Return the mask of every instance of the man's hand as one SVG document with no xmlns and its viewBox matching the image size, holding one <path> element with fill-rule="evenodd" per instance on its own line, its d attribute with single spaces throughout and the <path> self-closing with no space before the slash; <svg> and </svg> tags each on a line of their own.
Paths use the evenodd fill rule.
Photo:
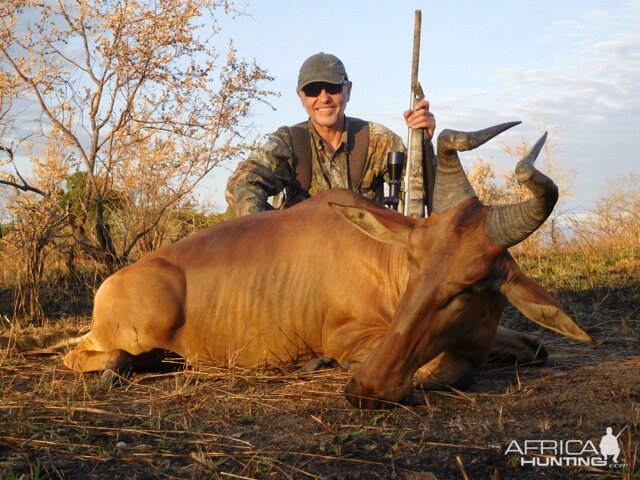
<svg viewBox="0 0 640 480">
<path fill-rule="evenodd" d="M 428 137 L 432 139 L 436 126 L 436 121 L 434 115 L 429 110 L 429 104 L 428 100 L 424 99 L 415 104 L 414 110 L 408 110 L 403 113 L 407 126 L 413 129 L 425 129 Z"/>
</svg>

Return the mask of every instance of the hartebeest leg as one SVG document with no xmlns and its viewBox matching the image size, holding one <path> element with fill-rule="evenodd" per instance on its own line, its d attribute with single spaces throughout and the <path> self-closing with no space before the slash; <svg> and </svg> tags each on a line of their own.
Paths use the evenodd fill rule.
<svg viewBox="0 0 640 480">
<path fill-rule="evenodd" d="M 495 339 L 489 356 L 487 362 L 493 363 L 512 364 L 542 364 L 548 359 L 548 353 L 541 341 L 533 336 L 518 332 L 499 326 L 497 330 Z"/>
<path fill-rule="evenodd" d="M 418 369 L 415 375 L 415 381 L 416 387 L 425 390 L 442 390 L 450 387 L 462 390 L 469 388 L 473 382 L 475 377 L 475 370 L 469 360 L 454 353 L 448 352 L 444 352 L 425 365 Z"/>
<path fill-rule="evenodd" d="M 97 351 L 90 348 L 85 348 L 82 341 L 76 348 L 71 351 L 64 357 L 63 361 L 66 366 L 78 372 L 82 372 L 103 371 L 108 369 L 120 374 L 126 374 L 131 368 L 133 364 L 133 356 L 124 350 L 102 351 Z"/>
<path fill-rule="evenodd" d="M 167 352 L 160 349 L 155 349 L 136 355 L 131 354 L 121 349 L 116 349 L 108 351 L 97 350 L 90 336 L 81 341 L 79 344 L 64 357 L 63 361 L 66 366 L 78 372 L 87 372 L 111 370 L 120 375 L 124 375 L 128 374 L 130 370 L 141 371 L 149 371 L 172 370 L 179 367 L 170 365 L 163 368 L 163 361 L 166 357 Z"/>
</svg>

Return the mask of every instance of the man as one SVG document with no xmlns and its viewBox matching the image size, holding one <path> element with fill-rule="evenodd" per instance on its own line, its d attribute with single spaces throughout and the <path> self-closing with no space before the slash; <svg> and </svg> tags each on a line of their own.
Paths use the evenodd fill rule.
<svg viewBox="0 0 640 480">
<path fill-rule="evenodd" d="M 348 188 L 382 204 L 384 182 L 387 175 L 387 152 L 406 151 L 400 137 L 381 125 L 344 116 L 352 87 L 343 64 L 336 56 L 321 52 L 308 58 L 301 66 L 298 77 L 297 94 L 310 120 L 292 127 L 282 127 L 268 137 L 267 141 L 240 164 L 228 181 L 226 195 L 230 214 L 238 216 L 270 209 L 268 198 L 274 196 L 277 208 L 287 208 L 321 191 L 333 188 Z M 408 128 L 424 129 L 426 140 L 431 140 L 435 127 L 435 118 L 429 111 L 429 101 L 423 100 L 403 114 Z M 418 160 L 411 173 L 412 196 L 409 213 L 413 217 L 424 217 L 424 184 L 422 163 Z"/>
</svg>

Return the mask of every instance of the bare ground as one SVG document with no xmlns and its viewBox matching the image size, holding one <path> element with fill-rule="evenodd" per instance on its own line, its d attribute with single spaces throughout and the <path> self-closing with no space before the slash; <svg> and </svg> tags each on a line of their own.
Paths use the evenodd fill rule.
<svg viewBox="0 0 640 480">
<path fill-rule="evenodd" d="M 424 405 L 373 411 L 355 411 L 341 395 L 349 374 L 336 369 L 314 374 L 298 374 L 293 367 L 248 372 L 233 368 L 138 374 L 108 392 L 98 389 L 98 375 L 78 375 L 63 368 L 59 355 L 44 352 L 20 353 L 8 348 L 0 352 L 0 478 L 122 479 L 171 478 L 271 478 L 492 479 L 640 478 L 640 278 L 625 266 L 626 281 L 616 277 L 616 287 L 562 285 L 562 289 L 551 289 L 577 320 L 600 342 L 595 347 L 578 344 L 532 326 L 510 308 L 506 313 L 506 325 L 542 336 L 552 356 L 545 367 L 485 367 L 469 392 L 419 393 Z M 609 425 L 619 437 L 619 466 L 531 466 L 525 462 L 547 462 L 549 457 L 512 453 L 514 440 L 522 449 L 526 440 L 577 441 L 572 447 L 598 443 Z M 580 457 L 594 457 L 588 451 Z M 53 322 L 46 330 L 58 328 Z"/>
</svg>

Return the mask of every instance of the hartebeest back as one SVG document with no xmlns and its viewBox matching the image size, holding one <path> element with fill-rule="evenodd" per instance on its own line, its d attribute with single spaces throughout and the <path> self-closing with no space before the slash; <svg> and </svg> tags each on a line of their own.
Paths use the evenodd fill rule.
<svg viewBox="0 0 640 480">
<path fill-rule="evenodd" d="M 493 346 L 515 343 L 524 348 L 539 348 L 529 339 L 497 327 L 507 300 L 532 320 L 573 339 L 592 341 L 563 311 L 556 301 L 522 272 L 506 249 L 530 235 L 549 215 L 558 197 L 555 184 L 532 165 L 544 141 L 544 136 L 516 169 L 519 180 L 533 192 L 533 199 L 514 206 L 483 206 L 477 199 L 460 164 L 457 152 L 477 147 L 513 124 L 507 124 L 472 133 L 445 131 L 438 137 L 438 161 L 433 214 L 426 219 L 413 219 L 383 208 L 347 190 L 326 191 L 288 210 L 255 214 L 219 224 L 151 253 L 107 279 L 96 294 L 91 333 L 63 359 L 67 366 L 77 371 L 112 370 L 125 373 L 137 356 L 156 349 L 170 350 L 193 362 L 234 362 L 251 368 L 262 362 L 286 361 L 303 356 L 326 356 L 359 366 L 345 389 L 348 400 L 358 407 L 373 407 L 402 400 L 416 385 L 428 388 L 435 385 L 469 386 L 476 368 L 487 358 Z"/>
</svg>

